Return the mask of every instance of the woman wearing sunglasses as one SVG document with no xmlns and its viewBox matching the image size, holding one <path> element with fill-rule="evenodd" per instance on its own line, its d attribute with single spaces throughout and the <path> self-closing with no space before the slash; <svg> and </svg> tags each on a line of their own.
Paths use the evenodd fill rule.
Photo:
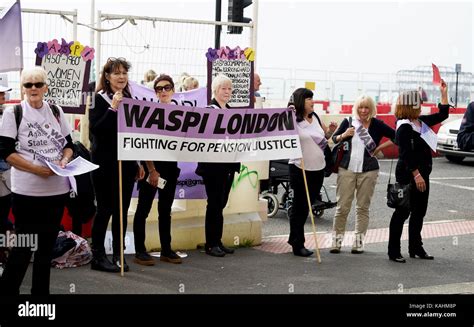
<svg viewBox="0 0 474 327">
<path fill-rule="evenodd" d="M 5 110 L 0 128 L 0 156 L 11 165 L 12 210 L 15 217 L 15 230 L 18 240 L 26 240 L 26 244 L 13 244 L 13 249 L 8 259 L 0 285 L 0 294 L 17 295 L 28 267 L 33 250 L 35 251 L 33 269 L 31 295 L 49 295 L 51 256 L 58 233 L 65 204 L 70 188 L 68 178 L 55 175 L 45 162 L 56 162 L 62 167 L 66 166 L 73 154 L 72 147 L 71 130 L 60 107 L 56 107 L 59 114 L 55 114 L 48 104 L 43 98 L 48 89 L 46 72 L 41 66 L 23 70 L 21 78 L 22 88 L 25 98 L 21 103 L 22 118 L 18 128 L 14 108 L 9 108 Z"/>
<path fill-rule="evenodd" d="M 207 203 L 205 222 L 205 235 L 206 239 L 205 250 L 206 254 L 217 257 L 222 257 L 228 254 L 233 254 L 235 250 L 225 247 L 222 242 L 223 226 L 223 211 L 227 203 L 235 172 L 240 172 L 240 163 L 211 163 L 199 162 L 195 174 L 202 176 L 208 198 Z M 217 75 L 212 82 L 212 90 L 213 98 L 209 107 L 221 110 L 226 110 L 231 108 L 228 104 L 232 95 L 232 81 L 226 75 Z"/>
<path fill-rule="evenodd" d="M 146 179 L 138 183 L 139 191 L 139 198 L 134 220 L 134 237 L 136 254 L 134 261 L 139 264 L 149 266 L 154 265 L 154 259 L 146 252 L 145 241 L 145 223 L 151 209 L 157 190 L 159 194 L 158 208 L 159 222 L 159 232 L 161 247 L 161 251 L 160 260 L 171 263 L 178 264 L 182 263 L 181 259 L 171 248 L 171 209 L 174 198 L 177 182 L 180 172 L 177 162 L 151 161 L 146 161 Z M 160 103 L 170 105 L 174 92 L 174 83 L 171 77 L 167 75 L 161 75 L 154 81 L 154 88 Z M 158 188 L 159 183 L 159 179 L 165 179 L 166 183 L 163 188 Z"/>
<path fill-rule="evenodd" d="M 92 229 L 92 245 L 93 259 L 91 263 L 91 269 L 109 272 L 120 272 L 120 218 L 119 177 L 117 143 L 118 136 L 117 127 L 117 113 L 120 103 L 124 97 L 130 98 L 131 96 L 128 86 L 128 72 L 131 66 L 124 58 L 109 58 L 102 71 L 95 98 L 95 106 L 90 110 L 89 117 L 91 145 L 91 155 L 92 161 L 101 167 L 91 173 L 96 196 L 97 210 Z M 144 174 L 143 168 L 134 161 L 122 161 L 122 204 L 124 235 L 127 227 L 127 214 L 131 199 L 134 185 L 136 179 L 142 179 Z M 105 252 L 104 241 L 110 217 L 112 215 L 113 263 L 108 260 Z M 130 269 L 124 259 L 124 272 Z"/>
</svg>

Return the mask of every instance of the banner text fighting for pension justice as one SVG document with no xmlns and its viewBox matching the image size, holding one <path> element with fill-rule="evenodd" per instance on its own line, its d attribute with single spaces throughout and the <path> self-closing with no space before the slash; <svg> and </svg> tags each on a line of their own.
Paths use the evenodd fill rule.
<svg viewBox="0 0 474 327">
<path fill-rule="evenodd" d="M 295 130 L 293 113 L 290 109 L 280 112 L 265 113 L 264 111 L 243 113 L 237 110 L 234 115 L 227 111 L 224 113 L 213 112 L 217 117 L 211 120 L 209 111 L 214 109 L 196 108 L 197 110 L 188 110 L 165 108 L 160 107 L 158 103 L 155 107 L 148 106 L 132 105 L 125 103 L 123 105 L 125 126 L 131 128 L 139 128 L 163 130 L 174 132 L 176 131 L 186 133 L 191 130 L 199 134 L 207 133 L 211 132 L 215 135 L 253 134 L 265 132 Z"/>
<path fill-rule="evenodd" d="M 130 149 L 164 150 L 210 153 L 217 153 L 221 152 L 230 153 L 241 153 L 263 151 L 272 151 L 286 149 L 298 149 L 297 139 L 241 139 L 226 139 L 221 141 L 209 142 L 190 141 L 180 140 L 182 141 L 151 138 L 141 137 L 123 137 L 123 149 Z"/>
</svg>

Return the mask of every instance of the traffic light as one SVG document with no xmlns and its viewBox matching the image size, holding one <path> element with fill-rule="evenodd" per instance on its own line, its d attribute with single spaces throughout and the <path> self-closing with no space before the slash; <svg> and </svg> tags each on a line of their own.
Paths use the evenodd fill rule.
<svg viewBox="0 0 474 327">
<path fill-rule="evenodd" d="M 251 19 L 243 16 L 244 14 L 244 9 L 252 4 L 252 0 L 229 0 L 228 5 L 228 22 L 250 23 Z M 244 27 L 236 26 L 228 26 L 228 34 L 241 34 Z"/>
</svg>

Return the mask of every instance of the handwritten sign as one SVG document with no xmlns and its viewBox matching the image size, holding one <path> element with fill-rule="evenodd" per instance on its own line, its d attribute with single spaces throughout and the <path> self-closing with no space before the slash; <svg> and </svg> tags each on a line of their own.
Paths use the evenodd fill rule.
<svg viewBox="0 0 474 327">
<path fill-rule="evenodd" d="M 233 91 L 231 99 L 229 103 L 230 107 L 243 108 L 253 107 L 254 103 L 253 72 L 253 65 L 254 53 L 247 48 L 243 50 L 238 47 L 231 49 L 228 47 L 223 47 L 219 49 L 209 49 L 206 55 L 208 59 L 208 85 L 212 85 L 212 81 L 217 75 L 222 74 L 228 76 L 232 81 Z M 208 88 L 208 97 L 210 102 L 211 96 L 211 88 Z"/>
<path fill-rule="evenodd" d="M 61 44 L 56 40 L 45 42 L 38 42 L 35 52 L 37 56 L 36 59 L 36 65 L 44 68 L 47 73 L 47 78 L 48 90 L 44 97 L 46 101 L 61 106 L 65 113 L 84 114 L 87 95 L 91 61 L 94 56 L 94 48 L 85 47 L 78 42 L 66 42 L 63 38 Z"/>
</svg>

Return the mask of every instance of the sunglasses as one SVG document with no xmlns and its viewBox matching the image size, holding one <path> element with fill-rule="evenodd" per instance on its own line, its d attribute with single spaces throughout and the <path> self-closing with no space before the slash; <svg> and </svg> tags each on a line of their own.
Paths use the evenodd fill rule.
<svg viewBox="0 0 474 327">
<path fill-rule="evenodd" d="M 32 88 L 34 86 L 38 89 L 44 87 L 46 83 L 42 82 L 33 83 L 27 82 L 29 83 L 24 83 L 23 86 L 24 87 L 28 89 Z"/>
<path fill-rule="evenodd" d="M 170 84 L 168 84 L 164 86 L 157 86 L 155 89 L 155 91 L 159 93 L 163 92 L 163 90 L 167 91 L 168 92 L 172 90 L 173 88 L 174 87 Z"/>
</svg>

